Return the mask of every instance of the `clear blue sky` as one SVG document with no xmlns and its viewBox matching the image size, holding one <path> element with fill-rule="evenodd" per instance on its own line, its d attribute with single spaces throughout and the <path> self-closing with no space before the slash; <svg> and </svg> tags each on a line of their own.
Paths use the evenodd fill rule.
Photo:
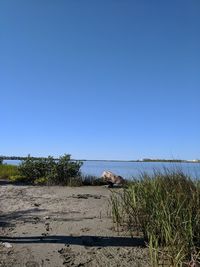
<svg viewBox="0 0 200 267">
<path fill-rule="evenodd" d="M 166 1 L 154 0 L 58 0 L 0 0 L 0 106 L 1 118 L 0 141 L 0 155 L 27 155 L 42 156 L 51 155 L 56 156 L 69 152 L 74 159 L 135 159 L 147 157 L 158 158 L 178 158 L 191 159 L 200 158 L 200 42 L 200 0 L 170 0 Z"/>
</svg>

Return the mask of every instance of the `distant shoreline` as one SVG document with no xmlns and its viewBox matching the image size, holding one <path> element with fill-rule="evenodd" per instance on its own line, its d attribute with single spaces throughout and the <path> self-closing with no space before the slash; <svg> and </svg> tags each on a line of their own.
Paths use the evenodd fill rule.
<svg viewBox="0 0 200 267">
<path fill-rule="evenodd" d="M 162 162 L 171 163 L 200 163 L 200 160 L 195 161 L 193 160 L 99 160 L 97 159 L 93 160 L 89 159 L 86 159 L 82 160 L 76 160 L 79 161 L 96 161 L 111 162 L 135 162 L 139 163 L 139 162 L 143 163 L 148 162 L 159 162 L 164 163 Z"/>
<path fill-rule="evenodd" d="M 70 159 L 73 161 L 82 161 L 82 162 L 86 161 L 90 161 L 107 162 L 139 162 L 143 163 L 148 162 L 156 162 L 177 163 L 200 163 L 200 160 L 189 160 L 165 159 L 151 159 L 133 160 L 115 160 L 97 159 Z M 25 160 L 29 158 L 34 159 L 46 159 L 49 157 L 36 157 L 28 156 L 30 157 L 14 156 L 0 156 L 0 160 Z M 54 160 L 58 160 L 60 158 L 53 158 Z"/>
</svg>

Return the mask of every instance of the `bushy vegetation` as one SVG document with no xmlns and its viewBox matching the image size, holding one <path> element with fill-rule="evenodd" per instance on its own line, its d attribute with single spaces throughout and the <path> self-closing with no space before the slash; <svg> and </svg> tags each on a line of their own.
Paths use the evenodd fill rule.
<svg viewBox="0 0 200 267">
<path fill-rule="evenodd" d="M 6 165 L 0 164 L 0 179 L 10 179 L 11 176 L 17 175 L 19 174 L 17 166 L 11 165 Z"/>
<path fill-rule="evenodd" d="M 26 181 L 30 183 L 37 184 L 61 185 L 78 185 L 80 180 L 80 168 L 83 163 L 79 162 L 71 161 L 70 155 L 65 155 L 56 160 L 51 157 L 37 159 L 29 157 L 23 161 L 18 167 L 19 173 L 24 181 L 24 177 L 26 177 Z"/>
<path fill-rule="evenodd" d="M 114 192 L 111 198 L 113 218 L 119 229 L 120 226 L 127 226 L 132 235 L 138 234 L 142 234 L 149 248 L 152 266 L 190 266 L 200 266 L 196 263 L 200 261 L 200 183 L 191 179 L 180 171 L 170 171 L 166 170 L 163 172 L 155 172 L 153 176 L 143 174 L 140 179 L 134 181 L 126 188 L 120 192 Z"/>
</svg>

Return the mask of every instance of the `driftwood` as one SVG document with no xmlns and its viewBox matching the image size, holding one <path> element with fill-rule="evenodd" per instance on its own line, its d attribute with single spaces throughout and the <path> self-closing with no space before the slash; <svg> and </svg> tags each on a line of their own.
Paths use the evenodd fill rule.
<svg viewBox="0 0 200 267">
<path fill-rule="evenodd" d="M 125 181 L 125 179 L 121 176 L 115 174 L 110 171 L 104 171 L 102 174 L 101 178 L 106 182 L 108 183 L 109 187 L 113 187 L 114 184 L 119 185 L 123 185 Z"/>
</svg>

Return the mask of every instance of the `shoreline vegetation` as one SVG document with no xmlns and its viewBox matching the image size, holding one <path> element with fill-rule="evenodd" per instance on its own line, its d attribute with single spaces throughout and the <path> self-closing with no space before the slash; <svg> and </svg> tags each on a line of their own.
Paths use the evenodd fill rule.
<svg viewBox="0 0 200 267">
<path fill-rule="evenodd" d="M 145 159 L 129 160 L 117 160 L 95 159 L 69 159 L 72 161 L 82 161 L 80 162 L 89 161 L 96 161 L 113 162 L 161 162 L 184 163 L 200 163 L 200 159 L 189 160 L 181 159 L 157 159 L 143 158 Z M 26 160 L 29 158 L 35 159 L 38 160 L 42 159 L 46 159 L 49 157 L 35 157 L 30 155 L 26 156 L 6 156 L 0 155 L 0 163 L 4 161 L 5 160 Z M 59 158 L 57 158 L 51 157 L 55 160 L 59 160 Z"/>
<path fill-rule="evenodd" d="M 19 165 L 3 164 L 3 161 L 0 162 L 0 180 L 7 180 L 12 183 L 21 183 L 35 185 L 54 185 L 73 186 L 94 185 L 92 186 L 101 185 L 107 185 L 101 178 L 95 176 L 89 175 L 83 175 L 80 170 L 83 163 L 82 161 L 77 161 L 71 160 L 71 156 L 66 154 L 55 160 L 51 155 L 47 158 L 43 158 L 27 157 L 23 159 Z"/>
</svg>

